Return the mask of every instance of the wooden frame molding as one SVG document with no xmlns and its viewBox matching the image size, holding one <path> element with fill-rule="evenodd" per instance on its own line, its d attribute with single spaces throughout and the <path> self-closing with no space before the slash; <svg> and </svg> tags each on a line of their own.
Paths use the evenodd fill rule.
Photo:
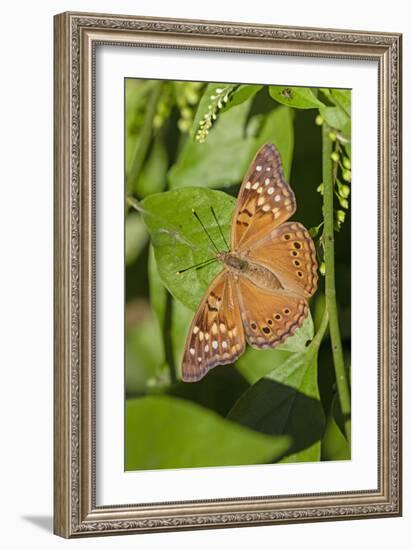
<svg viewBox="0 0 412 550">
<path fill-rule="evenodd" d="M 401 515 L 401 104 L 401 35 L 382 33 L 285 27 L 219 22 L 164 19 L 98 14 L 65 13 L 55 16 L 55 137 L 54 198 L 55 226 L 55 350 L 54 399 L 55 410 L 54 447 L 55 473 L 54 532 L 64 537 L 257 525 Z M 378 62 L 379 138 L 378 148 L 379 200 L 379 397 L 379 486 L 377 491 L 228 499 L 96 507 L 94 422 L 95 410 L 95 233 L 94 74 L 95 47 L 100 44 L 146 46 L 249 53 L 280 54 L 343 59 L 369 59 Z"/>
</svg>

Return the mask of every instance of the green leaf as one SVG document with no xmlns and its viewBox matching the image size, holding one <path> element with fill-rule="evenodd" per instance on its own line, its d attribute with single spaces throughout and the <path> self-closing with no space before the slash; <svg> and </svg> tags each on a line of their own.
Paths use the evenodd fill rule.
<svg viewBox="0 0 412 550">
<path fill-rule="evenodd" d="M 323 107 L 324 105 L 315 95 L 310 88 L 300 87 L 274 86 L 269 86 L 269 95 L 278 102 L 291 107 L 301 109 L 310 109 Z"/>
<path fill-rule="evenodd" d="M 282 462 L 297 462 L 318 461 L 320 457 L 320 441 L 324 426 L 324 416 L 322 407 L 320 403 L 317 382 L 317 347 L 310 346 L 305 352 L 299 352 L 292 355 L 284 362 L 276 365 L 266 376 L 258 380 L 238 401 L 228 415 L 229 418 L 257 431 L 272 435 L 287 435 L 292 439 L 292 444 Z"/>
<path fill-rule="evenodd" d="M 203 467 L 267 463 L 276 459 L 287 449 L 289 442 L 287 437 L 263 435 L 222 418 L 215 413 L 193 403 L 167 396 L 150 396 L 126 401 L 126 433 L 125 470 L 139 470 L 169 468 Z"/>
<path fill-rule="evenodd" d="M 278 349 L 270 350 L 258 350 L 248 346 L 245 352 L 235 363 L 236 368 L 252 386 L 254 384 L 260 379 L 269 374 L 272 369 L 284 363 L 292 354 L 286 351 L 278 351 Z"/>
<path fill-rule="evenodd" d="M 151 195 L 143 200 L 141 204 L 144 221 L 149 231 L 154 249 L 157 266 L 161 280 L 171 294 L 189 308 L 193 310 L 197 307 L 207 287 L 215 275 L 221 270 L 221 266 L 215 263 L 199 270 L 191 270 L 179 275 L 178 271 L 198 263 L 203 260 L 213 257 L 215 253 L 209 242 L 206 234 L 192 213 L 192 207 L 196 210 L 206 226 L 219 249 L 225 248 L 217 226 L 210 210 L 212 205 L 224 232 L 228 239 L 233 208 L 236 200 L 226 193 L 197 187 L 188 188 L 164 192 L 160 194 Z"/>
<path fill-rule="evenodd" d="M 131 212 L 126 216 L 125 225 L 125 261 L 126 265 L 132 264 L 136 259 L 146 244 L 148 236 L 145 225 L 140 215 L 136 212 Z"/>
<path fill-rule="evenodd" d="M 254 146 L 254 138 L 245 136 L 246 121 L 251 103 L 250 99 L 222 114 L 214 124 L 209 135 L 204 143 L 199 143 L 192 140 L 187 140 L 182 149 L 177 161 L 168 172 L 170 188 L 193 186 L 198 186 L 214 188 L 229 186 L 240 182 L 245 174 Z"/>
<path fill-rule="evenodd" d="M 136 180 L 135 187 L 135 191 L 138 196 L 142 198 L 150 194 L 160 192 L 166 187 L 167 181 L 168 158 L 165 146 L 162 140 L 158 136 L 155 140 L 148 158 Z"/>
<path fill-rule="evenodd" d="M 251 160 L 258 149 L 264 144 L 269 142 L 274 144 L 277 148 L 281 156 L 283 169 L 286 180 L 289 181 L 293 154 L 294 141 L 293 124 L 293 111 L 286 107 L 281 106 L 272 110 L 265 119 L 261 130 L 258 137 L 255 142 L 249 161 Z"/>
<path fill-rule="evenodd" d="M 252 97 L 264 87 L 261 85 L 239 85 L 230 95 L 229 101 L 225 104 L 220 113 L 223 113 L 235 106 L 239 105 L 247 100 Z"/>
<path fill-rule="evenodd" d="M 346 113 L 350 118 L 351 114 L 351 90 L 341 89 L 330 89 L 331 97 L 332 101 Z"/>
</svg>

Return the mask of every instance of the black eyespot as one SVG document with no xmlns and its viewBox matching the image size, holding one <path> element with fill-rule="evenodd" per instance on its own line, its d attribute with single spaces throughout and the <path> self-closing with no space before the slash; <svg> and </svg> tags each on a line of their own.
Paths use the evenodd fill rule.
<svg viewBox="0 0 412 550">
<path fill-rule="evenodd" d="M 281 319 L 281 315 L 280 314 L 277 314 L 273 317 L 277 320 L 280 320 Z"/>
<path fill-rule="evenodd" d="M 297 271 L 297 275 L 300 277 L 304 276 L 302 275 L 304 274 L 300 271 Z"/>
<path fill-rule="evenodd" d="M 262 328 L 262 329 L 265 334 L 269 334 L 270 332 L 270 331 L 269 327 L 266 326 Z"/>
<path fill-rule="evenodd" d="M 285 240 L 289 240 L 291 236 L 289 235 L 291 234 L 285 234 L 284 237 Z"/>
<path fill-rule="evenodd" d="M 274 322 L 270 319 L 268 319 L 267 323 L 270 325 L 274 324 L 272 323 Z"/>
<path fill-rule="evenodd" d="M 299 267 L 300 265 L 300 261 L 298 260 L 294 260 L 294 262 L 293 262 L 295 266 Z"/>
<path fill-rule="evenodd" d="M 293 245 L 296 249 L 301 249 L 301 244 L 298 242 L 294 242 Z"/>
<path fill-rule="evenodd" d="M 256 330 L 257 326 L 253 321 L 251 324 L 252 325 L 250 325 L 253 330 Z"/>
<path fill-rule="evenodd" d="M 294 257 L 298 256 L 298 252 L 294 250 L 293 252 L 292 250 L 292 254 Z"/>
<path fill-rule="evenodd" d="M 285 315 L 288 315 L 290 312 L 291 311 L 287 308 L 286 307 L 283 311 Z"/>
</svg>

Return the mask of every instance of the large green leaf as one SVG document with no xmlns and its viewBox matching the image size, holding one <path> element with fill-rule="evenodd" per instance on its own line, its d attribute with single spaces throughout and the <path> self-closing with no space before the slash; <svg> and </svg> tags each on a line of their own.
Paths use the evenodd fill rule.
<svg viewBox="0 0 412 550">
<path fill-rule="evenodd" d="M 310 109 L 323 107 L 325 105 L 318 99 L 310 88 L 300 87 L 276 86 L 269 86 L 269 95 L 278 102 L 293 108 L 302 109 Z"/>
<path fill-rule="evenodd" d="M 311 346 L 304 352 L 293 353 L 285 362 L 278 364 L 265 376 L 257 381 L 238 401 L 227 416 L 231 419 L 260 432 L 273 435 L 287 435 L 291 437 L 292 444 L 282 462 L 303 462 L 320 460 L 320 441 L 324 426 L 324 416 L 322 407 L 320 403 L 317 382 L 317 346 Z"/>
<path fill-rule="evenodd" d="M 261 434 L 225 419 L 213 412 L 193 403 L 168 396 L 155 396 L 126 400 L 126 429 L 125 470 L 222 466 L 268 463 L 282 455 L 289 446 L 289 438 L 282 436 L 270 436 Z"/>
<path fill-rule="evenodd" d="M 214 209 L 224 232 L 228 237 L 231 217 L 235 202 L 234 198 L 225 193 L 198 187 L 189 187 L 148 196 L 141 204 L 143 217 L 150 233 L 160 278 L 171 294 L 193 311 L 199 303 L 208 285 L 222 267 L 216 263 L 199 270 L 192 270 L 177 275 L 178 271 L 204 260 L 213 257 L 215 252 L 201 226 L 192 213 L 193 208 L 197 211 L 216 243 L 219 249 L 225 248 L 217 226 L 210 210 L 211 205 Z"/>
<path fill-rule="evenodd" d="M 253 137 L 245 137 L 245 129 L 246 121 L 251 105 L 251 98 L 218 117 L 204 143 L 199 143 L 192 140 L 187 140 L 181 152 L 177 161 L 168 173 L 170 188 L 193 186 L 198 186 L 216 188 L 229 186 L 241 181 L 246 170 L 254 144 Z"/>
</svg>

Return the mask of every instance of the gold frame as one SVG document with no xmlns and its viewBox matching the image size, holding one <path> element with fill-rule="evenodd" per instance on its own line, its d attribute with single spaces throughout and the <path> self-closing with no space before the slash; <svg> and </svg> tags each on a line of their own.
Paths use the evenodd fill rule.
<svg viewBox="0 0 412 550">
<path fill-rule="evenodd" d="M 64 13 L 56 16 L 54 36 L 55 67 L 55 272 L 54 471 L 54 532 L 64 537 L 243 526 L 401 515 L 401 136 L 401 38 L 400 34 L 284 27 L 221 22 L 197 21 L 80 13 Z M 378 149 L 379 215 L 379 346 L 378 490 L 306 495 L 263 497 L 96 507 L 94 428 L 94 318 L 95 306 L 94 283 L 95 264 L 94 201 L 95 192 L 94 163 L 94 57 L 96 44 L 163 47 L 230 52 L 299 55 L 303 56 L 374 60 L 378 63 L 379 131 Z"/>
</svg>

